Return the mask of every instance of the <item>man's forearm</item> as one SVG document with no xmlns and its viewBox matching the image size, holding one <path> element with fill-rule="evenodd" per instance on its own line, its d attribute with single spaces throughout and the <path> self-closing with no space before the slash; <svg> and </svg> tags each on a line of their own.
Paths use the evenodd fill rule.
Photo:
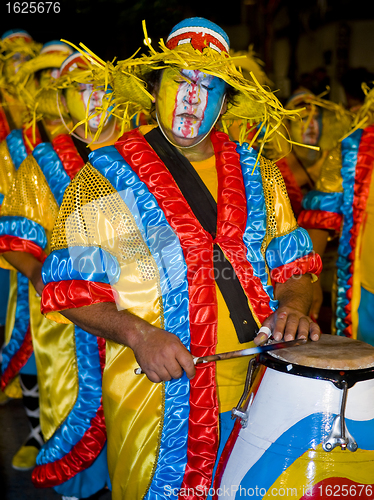
<svg viewBox="0 0 374 500">
<path fill-rule="evenodd" d="M 309 314 L 313 296 L 311 274 L 306 274 L 304 275 L 297 275 L 289 279 L 284 283 L 277 283 L 275 287 L 275 297 L 279 302 L 279 307 L 291 307 L 307 315 Z"/>
<path fill-rule="evenodd" d="M 312 241 L 313 246 L 313 250 L 317 253 L 322 257 L 324 255 L 328 241 L 329 233 L 327 230 L 319 229 L 308 229 L 308 233 Z"/>
<path fill-rule="evenodd" d="M 132 347 L 135 337 L 141 335 L 146 331 L 155 327 L 138 317 L 124 310 L 119 311 L 115 303 L 107 302 L 103 302 L 84 307 L 60 311 L 60 313 L 79 327 L 92 334 L 115 342 L 125 346 Z"/>
</svg>

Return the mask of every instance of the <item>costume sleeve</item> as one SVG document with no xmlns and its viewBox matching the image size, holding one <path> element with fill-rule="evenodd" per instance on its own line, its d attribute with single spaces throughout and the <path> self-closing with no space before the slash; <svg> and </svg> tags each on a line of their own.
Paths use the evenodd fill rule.
<svg viewBox="0 0 374 500">
<path fill-rule="evenodd" d="M 298 226 L 293 213 L 284 180 L 277 166 L 268 160 L 261 159 L 261 169 L 267 216 L 267 223 L 266 236 L 264 242 L 264 249 L 266 261 L 272 281 L 283 283 L 292 276 L 309 273 L 315 280 L 321 271 L 322 265 L 320 256 L 313 251 L 312 242 L 306 230 Z"/>
<path fill-rule="evenodd" d="M 325 161 L 322 165 L 320 175 L 315 187 L 316 189 L 307 193 L 303 199 L 303 209 L 298 218 L 298 222 L 300 226 L 306 229 L 321 229 L 339 233 L 341 227 L 343 215 L 341 209 L 343 202 L 343 189 L 341 144 L 339 144 L 332 150 L 328 154 Z"/>
<path fill-rule="evenodd" d="M 14 251 L 29 252 L 42 262 L 46 257 L 49 235 L 52 230 L 54 221 L 58 212 L 58 206 L 50 190 L 47 182 L 36 160 L 32 155 L 28 155 L 17 171 L 12 184 L 3 202 L 0 220 L 0 252 Z M 2 260 L 4 267 L 8 267 Z"/>
<path fill-rule="evenodd" d="M 0 144 L 0 206 L 2 203 L 5 195 L 8 191 L 13 181 L 16 171 L 10 155 L 6 140 L 4 139 Z"/>
<path fill-rule="evenodd" d="M 120 267 L 116 256 L 119 252 L 115 229 L 116 225 L 115 211 L 121 200 L 114 187 L 88 162 L 72 180 L 65 192 L 52 235 L 52 251 L 43 265 L 42 275 L 45 286 L 42 297 L 42 312 L 47 315 L 54 311 L 90 305 L 99 302 L 115 302 L 115 295 L 112 286 L 118 279 L 120 272 Z"/>
</svg>

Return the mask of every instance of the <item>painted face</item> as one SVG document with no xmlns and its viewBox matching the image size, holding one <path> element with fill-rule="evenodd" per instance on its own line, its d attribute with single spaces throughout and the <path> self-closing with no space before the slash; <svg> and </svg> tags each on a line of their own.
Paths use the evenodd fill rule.
<svg viewBox="0 0 374 500">
<path fill-rule="evenodd" d="M 88 116 L 95 113 L 96 107 L 100 107 L 102 103 L 102 99 L 105 93 L 104 91 L 97 91 L 93 92 L 93 86 L 90 84 L 79 84 L 79 87 L 71 87 L 66 90 L 66 103 L 70 114 L 75 121 L 79 122 L 85 119 L 87 107 L 88 109 Z M 97 130 L 101 119 L 102 114 L 100 112 L 98 115 L 90 119 L 88 123 L 91 130 Z M 106 121 L 109 122 L 110 118 Z"/>
<path fill-rule="evenodd" d="M 184 147 L 192 146 L 201 142 L 213 127 L 220 115 L 225 95 L 226 84 L 223 80 L 199 71 L 183 70 L 179 73 L 173 69 L 166 69 L 162 74 L 156 99 L 156 107 L 158 122 L 163 131 L 172 143 Z"/>
<path fill-rule="evenodd" d="M 306 106 L 308 111 L 306 115 L 302 118 L 302 124 L 299 122 L 293 122 L 291 126 L 291 134 L 296 141 L 304 144 L 311 145 L 317 145 L 321 135 L 321 120 L 322 122 L 321 112 L 316 109 L 310 118 L 310 107 Z"/>
<path fill-rule="evenodd" d="M 30 59 L 30 56 L 22 53 L 15 53 L 13 56 L 6 60 L 4 67 L 4 74 L 7 79 L 9 79 L 15 75 L 18 71 L 20 69 L 21 65 Z"/>
</svg>

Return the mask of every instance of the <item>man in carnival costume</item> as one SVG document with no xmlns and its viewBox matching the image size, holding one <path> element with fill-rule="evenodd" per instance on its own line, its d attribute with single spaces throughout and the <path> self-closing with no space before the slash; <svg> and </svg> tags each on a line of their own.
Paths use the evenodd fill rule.
<svg viewBox="0 0 374 500">
<path fill-rule="evenodd" d="M 374 137 L 373 112 L 374 92 L 366 87 L 366 94 L 365 102 L 357 112 L 350 131 L 337 147 L 334 155 L 328 156 L 322 166 L 320 176 L 313 191 L 307 194 L 303 202 L 304 210 L 300 216 L 300 222 L 306 227 L 316 247 L 323 255 L 329 238 L 338 238 L 336 273 L 334 286 L 333 305 L 334 318 L 333 333 L 359 339 L 374 346 L 373 324 L 374 287 L 372 266 L 374 246 L 373 235 L 374 193 L 372 172 L 374 164 L 374 154 L 373 143 Z M 338 154 L 340 162 L 333 161 Z"/>
<path fill-rule="evenodd" d="M 36 487 L 52 487 L 66 498 L 87 498 L 109 485 L 106 457 L 106 434 L 101 402 L 101 373 L 106 344 L 71 324 L 63 324 L 46 319 L 40 312 L 40 296 L 43 286 L 41 275 L 42 263 L 50 251 L 50 236 L 66 188 L 73 177 L 84 165 L 89 152 L 99 146 L 112 143 L 119 137 L 114 118 L 101 119 L 101 113 L 86 110 L 90 95 L 92 103 L 100 104 L 104 91 L 93 91 L 92 84 L 85 83 L 93 71 L 92 64 L 77 51 L 66 58 L 66 53 L 59 68 L 60 74 L 57 79 L 49 80 L 28 103 L 38 125 L 46 123 L 45 116 L 55 127 L 42 130 L 45 139 L 22 162 L 8 194 L 4 199 L 3 208 L 0 220 L 0 246 L 2 254 L 2 265 L 11 265 L 30 281 L 30 330 L 38 374 L 40 393 L 40 423 L 45 442 L 38 455 L 32 478 Z M 35 65 L 24 70 L 20 78 L 20 85 L 30 77 Z M 92 140 L 100 122 L 105 130 L 98 143 Z M 59 116 L 59 124 L 70 126 L 62 135 L 55 123 Z M 88 115 L 88 127 L 81 127 L 79 122 L 83 122 Z M 77 126 L 71 136 L 69 132 L 73 125 Z M 63 106 L 63 100 L 66 104 L 66 111 Z"/>
<path fill-rule="evenodd" d="M 19 100 L 17 96 L 17 90 L 11 81 L 13 77 L 24 62 L 33 57 L 41 50 L 41 44 L 35 43 L 27 32 L 23 30 L 9 30 L 0 38 L 0 141 L 1 147 L 0 156 L 1 160 L 0 169 L 0 204 L 12 181 L 15 169 L 12 163 L 7 161 L 6 144 L 4 141 L 12 129 L 23 127 L 23 122 L 25 107 Z M 6 324 L 6 317 L 7 305 L 9 297 L 9 271 L 0 269 L 0 279 L 2 284 L 0 296 L 3 313 L 2 325 Z M 0 391 L 0 405 L 8 401 L 9 397 Z M 21 397 L 21 392 L 18 384 L 18 388 L 12 391 L 11 397 Z M 6 334 L 6 326 L 1 330 L 0 349 L 4 342 L 5 332 Z M 24 128 L 24 135 L 28 133 Z"/>
<path fill-rule="evenodd" d="M 346 133 L 349 129 L 352 121 L 352 115 L 340 105 L 316 95 L 304 88 L 298 88 L 284 106 L 289 110 L 302 109 L 299 120 L 285 120 L 283 135 L 290 138 L 292 142 L 292 149 L 284 137 L 277 136 L 276 140 L 269 143 L 265 149 L 266 156 L 275 161 L 284 178 L 296 218 L 301 213 L 303 196 L 309 191 L 313 189 L 316 181 L 319 177 L 321 166 L 326 157 L 333 151 L 338 142 Z"/>
<path fill-rule="evenodd" d="M 287 113 L 273 95 L 244 79 L 229 56 L 229 38 L 220 27 L 202 18 L 190 18 L 175 26 L 158 53 L 149 45 L 150 54 L 117 63 L 112 75 L 113 92 L 106 105 L 125 113 L 128 108 L 149 111 L 154 100 L 157 123 L 126 132 L 113 146 L 96 150 L 66 190 L 52 237 L 52 252 L 43 265 L 42 311 L 47 315 L 59 310 L 67 319 L 106 341 L 106 364 L 103 376 L 103 403 L 108 434 L 108 458 L 113 500 L 176 498 L 179 490 L 189 490 L 188 498 L 205 497 L 211 483 L 219 445 L 232 427 L 230 411 L 242 393 L 249 358 L 194 366 L 193 357 L 243 348 L 267 340 L 266 332 L 256 335 L 262 323 L 272 330 L 274 339 L 301 337 L 319 340 L 319 327 L 308 318 L 312 277 L 320 271 L 320 259 L 313 251 L 307 232 L 296 225 L 279 169 L 245 144 L 239 145 L 214 128 L 219 118 L 228 122 L 245 117 L 244 135 L 248 124 L 264 121 L 266 138 Z M 232 105 L 225 97 L 237 93 Z M 133 372 L 139 365 L 146 375 Z"/>
<path fill-rule="evenodd" d="M 29 33 L 23 30 L 12 29 L 6 32 L 2 35 L 0 42 L 0 140 L 4 139 L 12 129 L 21 128 L 24 124 L 23 117 L 26 109 L 24 104 L 19 98 L 17 88 L 14 86 L 13 79 L 24 63 L 36 56 L 42 48 L 42 44 L 35 42 Z M 35 82 L 30 81 L 29 90 L 31 93 L 35 88 Z"/>
<path fill-rule="evenodd" d="M 36 57 L 27 57 L 32 51 L 30 47 L 31 37 L 23 32 L 9 32 L 3 37 L 4 61 L 4 83 L 2 96 L 5 96 L 2 116 L 4 129 L 11 130 L 0 144 L 1 153 L 1 190 L 4 197 L 10 190 L 18 168 L 24 159 L 42 139 L 39 133 L 34 133 L 28 121 L 27 105 L 22 97 L 26 96 L 30 97 L 35 94 L 38 83 L 34 73 L 20 91 L 18 78 L 25 68 L 31 65 L 42 72 L 61 63 L 72 50 L 69 46 L 60 42 L 45 45 Z M 5 343 L 2 350 L 1 387 L 5 394 L 11 397 L 22 397 L 31 431 L 25 442 L 12 459 L 12 466 L 19 471 L 34 468 L 36 456 L 43 442 L 40 432 L 38 390 L 35 361 L 32 352 L 29 319 L 29 287 L 27 278 L 15 270 L 10 270 L 10 291 L 7 310 L 5 337 Z M 53 57 L 51 51 L 54 46 Z M 6 208 L 3 204 L 2 211 Z M 21 58 L 23 64 L 19 64 Z"/>
</svg>

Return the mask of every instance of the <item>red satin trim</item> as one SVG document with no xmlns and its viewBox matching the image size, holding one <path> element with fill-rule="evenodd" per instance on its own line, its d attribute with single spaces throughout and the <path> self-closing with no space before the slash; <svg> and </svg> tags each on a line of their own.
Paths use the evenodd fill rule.
<svg viewBox="0 0 374 500">
<path fill-rule="evenodd" d="M 62 458 L 53 462 L 35 467 L 32 473 L 32 481 L 35 487 L 40 488 L 55 487 L 67 481 L 80 472 L 91 466 L 105 445 L 106 439 L 106 430 L 105 419 L 102 405 L 100 405 L 95 416 L 91 421 L 91 425 L 79 442 L 73 448 L 73 449 Z"/>
<path fill-rule="evenodd" d="M 97 337 L 97 341 L 99 353 L 99 359 L 101 371 L 102 375 L 104 370 L 106 362 L 106 342 L 105 338 L 99 337 Z"/>
<path fill-rule="evenodd" d="M 374 137 L 374 125 L 363 130 L 358 150 L 357 160 L 355 174 L 354 196 L 353 201 L 353 224 L 350 232 L 351 236 L 350 243 L 352 250 L 349 256 L 350 264 L 350 273 L 354 275 L 355 257 L 355 250 L 358 236 L 363 220 L 370 188 L 374 163 L 374 149 L 373 145 Z M 344 330 L 344 334 L 349 337 L 352 337 L 351 300 L 345 307 L 346 316 L 345 321 L 348 325 Z M 350 288 L 346 293 L 349 299 L 352 293 Z"/>
<path fill-rule="evenodd" d="M 3 141 L 7 136 L 10 132 L 10 128 L 4 111 L 1 106 L 0 109 L 0 141 Z"/>
<path fill-rule="evenodd" d="M 302 209 L 302 204 L 303 194 L 301 189 L 297 182 L 293 173 L 288 163 L 287 158 L 283 158 L 275 162 L 279 169 L 283 177 L 295 216 L 298 217 Z"/>
<path fill-rule="evenodd" d="M 273 312 L 269 305 L 270 299 L 263 288 L 260 278 L 254 276 L 252 266 L 247 259 L 247 249 L 243 241 L 243 237 L 246 225 L 247 213 L 246 195 L 240 162 L 240 157 L 236 150 L 236 145 L 229 140 L 226 134 L 219 132 L 211 133 L 212 142 L 215 152 L 218 183 L 217 220 L 217 235 L 214 241 L 221 247 L 226 257 L 231 263 L 255 314 L 261 323 Z"/>
<path fill-rule="evenodd" d="M 43 250 L 39 246 L 33 242 L 19 237 L 8 235 L 4 235 L 0 237 L 0 254 L 6 252 L 12 251 L 19 252 L 26 252 L 31 254 L 38 260 L 43 264 L 47 256 Z"/>
<path fill-rule="evenodd" d="M 191 345 L 191 352 L 196 356 L 202 356 L 214 353 L 217 340 L 217 308 L 215 284 L 212 270 L 212 238 L 200 225 L 166 167 L 137 129 L 124 135 L 116 142 L 115 147 L 153 194 L 171 226 L 179 238 L 188 269 L 187 277 L 189 285 Z M 190 383 L 190 401 L 189 430 L 186 471 L 181 488 L 194 488 L 198 486 L 209 489 L 218 446 L 218 405 L 215 378 L 215 363 L 210 363 L 204 366 L 197 366 L 196 376 Z"/>
<path fill-rule="evenodd" d="M 68 281 L 50 282 L 45 286 L 42 292 L 41 311 L 44 315 L 50 312 L 81 307 L 103 302 L 115 302 L 115 292 L 108 283 L 91 282 L 82 280 L 66 280 Z"/>
<path fill-rule="evenodd" d="M 31 334 L 29 325 L 21 345 L 18 351 L 14 354 L 9 363 L 7 367 L 4 371 L 1 377 L 1 390 L 4 390 L 12 379 L 17 376 L 22 367 L 26 364 L 33 352 L 33 347 Z"/>
<path fill-rule="evenodd" d="M 76 174 L 85 164 L 85 163 L 78 152 L 71 136 L 67 134 L 61 134 L 52 140 L 52 144 L 53 148 L 56 152 L 60 159 L 66 172 L 69 176 L 71 180 Z"/>
<path fill-rule="evenodd" d="M 23 129 L 24 143 L 26 148 L 27 154 L 31 154 L 35 147 L 42 142 L 42 137 L 41 139 L 40 133 L 37 127 L 35 127 L 35 134 L 34 134 L 32 125 L 26 128 L 24 125 Z M 28 140 L 25 139 L 26 136 Z M 34 139 L 35 136 L 35 141 Z M 31 148 L 30 146 L 31 143 Z"/>
<path fill-rule="evenodd" d="M 330 212 L 317 210 L 303 210 L 300 214 L 298 218 L 298 222 L 299 226 L 305 229 L 316 229 L 331 230 L 339 233 L 342 225 L 343 219 L 342 214 L 338 214 L 334 212 Z"/>
<path fill-rule="evenodd" d="M 236 442 L 241 428 L 241 424 L 239 419 L 237 419 L 232 430 L 228 439 L 222 452 L 219 460 L 214 478 L 213 489 L 215 493 L 212 497 L 212 500 L 219 500 L 217 492 L 221 484 L 221 479 Z M 265 366 L 261 365 L 252 386 L 245 405 L 245 409 L 247 409 L 248 404 L 250 396 L 252 393 L 256 396 L 262 380 L 266 370 Z"/>
<path fill-rule="evenodd" d="M 319 275 L 322 270 L 322 261 L 320 255 L 312 251 L 311 253 L 296 260 L 292 262 L 276 268 L 271 271 L 271 278 L 273 282 L 283 283 L 293 276 L 296 275 L 302 275 L 307 273 L 312 274 Z"/>
</svg>

